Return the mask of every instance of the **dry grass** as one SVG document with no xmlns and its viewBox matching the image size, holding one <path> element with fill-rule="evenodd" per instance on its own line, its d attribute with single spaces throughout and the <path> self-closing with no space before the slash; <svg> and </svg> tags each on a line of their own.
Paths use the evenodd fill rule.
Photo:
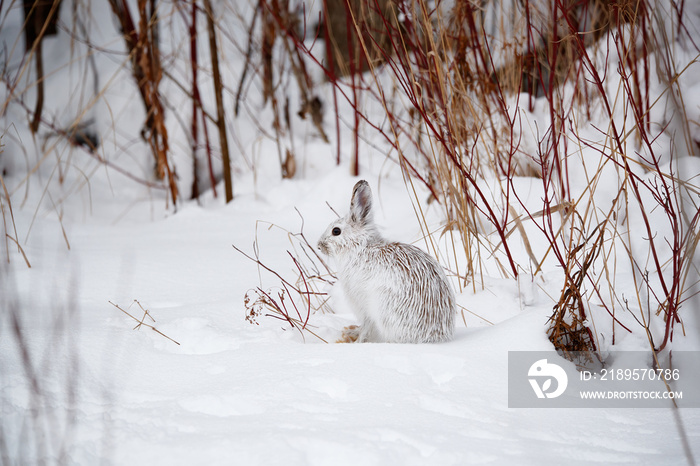
<svg viewBox="0 0 700 466">
<path fill-rule="evenodd" d="M 150 329 L 158 334 L 171 341 L 179 346 L 181 344 L 170 337 L 166 335 L 160 331 L 154 326 L 145 322 L 147 316 L 151 322 L 156 323 L 155 319 L 148 310 L 144 308 L 138 300 L 134 300 L 126 309 L 110 301 L 109 303 L 117 309 L 129 317 L 133 320 L 137 322 L 137 324 L 134 328 L 134 330 L 140 329 L 143 326 Z M 131 314 L 129 310 L 135 303 L 143 313 L 142 317 L 140 319 Z"/>
<path fill-rule="evenodd" d="M 240 254 L 257 265 L 261 284 L 248 292 L 244 298 L 247 322 L 258 326 L 259 317 L 268 317 L 282 321 L 305 338 L 305 334 L 311 335 L 322 341 L 328 343 L 313 330 L 314 326 L 309 323 L 310 317 L 318 312 L 332 312 L 327 304 L 329 295 L 323 290 L 337 280 L 317 251 L 309 242 L 304 234 L 304 223 L 302 215 L 299 233 L 293 233 L 276 225 L 258 222 L 256 226 L 256 235 L 252 256 L 233 244 L 233 248 Z M 286 278 L 281 273 L 267 265 L 260 258 L 258 231 L 259 226 L 265 226 L 267 230 L 275 229 L 286 235 L 290 243 L 290 248 L 287 253 L 293 266 L 293 278 Z M 279 286 L 272 288 L 263 288 L 263 274 L 279 282 Z"/>
<path fill-rule="evenodd" d="M 396 10 L 388 11 L 375 1 L 347 1 L 351 21 L 348 60 L 351 65 L 361 52 L 367 73 L 339 79 L 332 60 L 324 65 L 304 43 L 295 44 L 315 65 L 323 67 L 337 94 L 354 108 L 355 134 L 359 123 L 385 143 L 407 176 L 407 184 L 423 183 L 445 210 L 446 229 L 460 232 L 467 268 L 458 272 L 464 284 L 482 282 L 477 275 L 499 273 L 506 277 L 541 273 L 543 267 L 562 270 L 562 290 L 553 312 L 548 333 L 554 346 L 562 350 L 600 350 L 600 335 L 610 336 L 614 345 L 617 332 L 645 331 L 655 352 L 665 349 L 681 319 L 678 312 L 697 286 L 698 274 L 693 263 L 698 242 L 698 214 L 691 200 L 698 187 L 680 178 L 668 162 L 699 151 L 689 129 L 699 123 L 688 120 L 679 79 L 687 67 L 678 65 L 679 42 L 696 55 L 697 47 L 683 24 L 682 5 L 664 11 L 641 0 L 610 4 L 596 0 L 575 3 L 563 0 L 530 1 L 508 9 L 504 2 L 457 2 L 449 12 L 425 0 L 399 2 Z M 632 314 L 636 321 L 645 308 L 662 318 L 664 333 L 655 336 L 647 324 L 636 330 L 622 314 Z M 669 104 L 674 115 L 673 132 L 653 119 Z M 634 289 L 617 289 L 617 278 L 626 270 L 637 280 Z M 377 101 L 383 109 L 382 124 L 376 124 L 376 116 L 357 102 Z M 661 153 L 654 142 L 663 135 L 670 136 L 671 150 Z M 664 86 L 659 92 L 650 81 L 657 72 Z M 638 298 L 633 310 L 626 310 L 630 294 Z M 602 309 L 607 318 L 595 320 L 593 308 Z M 535 186 L 540 203 L 529 199 Z M 618 186 L 608 184 L 613 172 Z M 546 244 L 545 252 L 532 246 Z"/>
<path fill-rule="evenodd" d="M 4 180 L 2 173 L 0 173 L 0 184 L 2 188 L 2 193 L 0 193 L 0 212 L 2 215 L 4 239 L 7 263 L 10 263 L 11 251 L 10 241 L 13 243 L 13 249 L 15 246 L 21 255 L 29 269 L 31 265 L 20 243 L 15 222 L 11 198 Z M 0 156 L 3 151 L 2 138 L 0 135 Z"/>
</svg>

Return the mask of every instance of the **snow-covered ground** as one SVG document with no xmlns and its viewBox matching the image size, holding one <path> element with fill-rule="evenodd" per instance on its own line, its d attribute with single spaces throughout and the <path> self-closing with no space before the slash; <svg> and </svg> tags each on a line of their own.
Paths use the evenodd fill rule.
<svg viewBox="0 0 700 466">
<path fill-rule="evenodd" d="M 325 202 L 343 215 L 356 179 L 349 176 L 348 162 L 334 166 L 334 145 L 299 136 L 303 152 L 298 180 L 279 180 L 275 142 L 258 137 L 255 126 L 240 119 L 232 123 L 238 147 L 248 151 L 236 160 L 235 200 L 228 204 L 206 192 L 201 199 L 166 208 L 166 191 L 148 189 L 103 166 L 79 150 L 64 149 L 62 163 L 52 163 L 53 151 L 40 164 L 42 137 L 32 140 L 24 117 L 15 105 L 2 118 L 6 158 L 13 161 L 5 178 L 13 208 L 11 221 L 6 199 L 3 212 L 8 234 L 18 239 L 31 268 L 13 243 L 0 247 L 4 263 L 0 269 L 0 464 L 283 464 L 287 465 L 536 464 L 686 464 L 700 454 L 700 410 L 690 408 L 628 409 L 553 409 L 508 407 L 508 351 L 551 351 L 545 329 L 561 284 L 554 268 L 534 278 L 523 275 L 518 281 L 492 277 L 458 294 L 459 304 L 467 309 L 451 343 L 430 345 L 334 344 L 344 326 L 357 322 L 336 294 L 336 314 L 314 314 L 309 321 L 329 345 L 271 318 L 259 317 L 256 326 L 245 320 L 244 296 L 251 288 L 280 285 L 234 249 L 232 244 L 250 254 L 255 240 L 265 264 L 287 276 L 294 276 L 288 233 L 269 224 L 298 233 L 303 217 L 304 233 L 313 243 L 335 215 Z M 371 182 L 377 201 L 376 220 L 386 237 L 425 247 L 408 188 L 397 166 L 369 148 L 362 158 L 362 176 Z M 118 64 L 104 64 L 104 78 L 121 72 L 106 99 L 93 111 L 111 161 L 145 172 L 150 156 L 141 145 L 135 155 L 117 151 L 127 130 L 140 127 L 143 111 Z M 685 338 L 676 334 L 679 349 L 700 350 L 700 325 L 692 307 L 684 316 Z M 48 89 L 48 113 L 58 119 L 66 115 L 66 95 Z M 0 32 L 4 44 L 12 43 L 19 14 L 16 9 Z M 425 218 L 436 230 L 443 220 L 441 207 L 425 204 Z M 187 154 L 186 137 L 172 130 L 175 152 Z M 629 336 L 625 349 L 644 349 L 645 337 Z M 122 47 L 109 33 L 109 25 L 102 32 L 112 48 Z M 58 183 L 57 166 L 65 168 L 68 182 Z M 241 51 L 232 54 L 230 69 L 240 65 Z M 111 128 L 111 117 L 124 124 L 124 132 Z M 141 328 L 116 305 L 144 322 Z M 698 391 L 697 378 L 681 388 Z M 242 160 L 255 160 L 255 174 Z M 60 51 L 60 36 L 48 44 Z M 36 174 L 25 177 L 36 163 Z"/>
<path fill-rule="evenodd" d="M 307 232 L 319 231 L 311 225 L 324 219 L 322 199 L 335 197 L 312 181 L 283 183 L 277 189 L 289 202 L 274 206 L 242 193 L 233 204 L 186 205 L 175 215 L 152 222 L 103 225 L 72 223 L 65 228 L 72 247 L 68 251 L 56 219 L 38 218 L 25 251 L 32 262 L 31 270 L 14 254 L 10 270 L 3 268 L 3 316 L 0 343 L 2 383 L 2 436 L 12 464 L 32 463 L 35 455 L 64 456 L 68 464 L 305 464 L 684 464 L 685 458 L 672 409 L 508 409 L 507 351 L 552 349 L 543 330 L 552 308 L 548 298 L 535 294 L 523 305 L 515 283 L 500 282 L 473 296 L 464 292 L 459 301 L 495 324 L 460 325 L 453 343 L 433 345 L 325 344 L 311 337 L 304 343 L 298 334 L 269 318 L 254 326 L 244 320 L 243 295 L 257 283 L 256 266 L 235 252 L 230 244 L 250 245 L 255 222 L 262 219 L 295 227 L 294 205 L 307 215 Z M 330 341 L 353 319 L 351 315 L 324 315 L 311 320 Z M 261 241 L 272 266 L 288 268 L 286 236 Z M 157 322 L 145 321 L 178 342 L 179 346 L 147 328 L 132 330 L 136 323 L 112 306 L 110 300 L 142 318 L 136 298 Z M 686 408 L 680 412 L 696 456 L 700 430 L 700 411 Z M 340 186 L 348 194 L 352 181 L 338 171 L 319 184 Z M 390 230 L 409 241 L 410 221 Z M 16 212 L 16 223 L 23 227 L 31 223 L 31 212 Z M 21 323 L 22 347 L 18 343 L 9 309 Z M 24 349 L 31 356 L 31 367 L 24 363 Z M 387 214 L 377 220 L 386 225 Z"/>
</svg>

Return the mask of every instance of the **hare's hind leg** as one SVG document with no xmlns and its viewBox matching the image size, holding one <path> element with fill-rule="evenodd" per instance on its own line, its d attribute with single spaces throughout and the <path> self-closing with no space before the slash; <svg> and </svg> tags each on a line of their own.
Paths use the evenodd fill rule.
<svg viewBox="0 0 700 466">
<path fill-rule="evenodd" d="M 357 341 L 359 337 L 361 329 L 356 325 L 352 325 L 344 328 L 340 339 L 336 340 L 336 343 L 353 343 Z"/>
<path fill-rule="evenodd" d="M 373 323 L 366 319 L 361 326 L 356 325 L 352 325 L 344 328 L 340 339 L 335 342 L 339 343 L 351 343 L 378 342 L 382 341 Z"/>
</svg>

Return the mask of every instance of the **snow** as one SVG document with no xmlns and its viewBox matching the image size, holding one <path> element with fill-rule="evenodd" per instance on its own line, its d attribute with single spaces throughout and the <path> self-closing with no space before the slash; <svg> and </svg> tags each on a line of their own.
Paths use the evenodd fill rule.
<svg viewBox="0 0 700 466">
<path fill-rule="evenodd" d="M 228 204 L 208 191 L 200 199 L 166 207 L 166 192 L 137 184 L 76 150 L 65 165 L 68 181 L 62 185 L 45 157 L 41 141 L 30 137 L 22 111 L 12 105 L 2 120 L 5 147 L 0 162 L 7 171 L 17 237 L 32 267 L 28 267 L 16 247 L 0 248 L 11 260 L 0 268 L 0 452 L 3 464 L 257 464 L 261 465 L 514 464 L 642 464 L 675 465 L 689 462 L 682 441 L 686 434 L 694 457 L 700 457 L 700 411 L 695 409 L 508 409 L 508 351 L 545 351 L 553 349 L 544 331 L 561 286 L 559 271 L 550 267 L 535 278 L 523 273 L 517 281 L 490 274 L 460 290 L 458 301 L 465 309 L 453 342 L 432 345 L 334 344 L 344 327 L 357 322 L 333 289 L 335 314 L 312 314 L 310 324 L 330 345 L 272 318 L 258 317 L 256 326 L 245 320 L 244 296 L 251 288 L 279 286 L 279 282 L 233 249 L 232 244 L 250 254 L 255 241 L 262 261 L 288 278 L 294 275 L 287 232 L 298 232 L 303 218 L 305 234 L 313 243 L 335 215 L 325 203 L 343 215 L 356 179 L 348 175 L 350 147 L 344 147 L 342 166 L 334 166 L 334 141 L 327 145 L 310 138 L 300 122 L 301 174 L 296 180 L 280 180 L 275 142 L 260 138 L 253 123 L 238 118 L 232 125 L 245 155 L 236 160 L 235 200 Z M 370 181 L 376 197 L 376 220 L 385 236 L 428 249 L 412 205 L 415 199 L 397 167 L 376 150 L 363 145 L 362 177 Z M 124 74 L 99 106 L 111 109 L 95 111 L 97 127 L 104 130 L 103 150 L 110 161 L 123 163 L 140 176 L 149 171 L 150 153 L 125 135 L 138 133 L 142 109 Z M 700 320 L 690 311 L 683 317 L 687 336 L 676 335 L 678 349 L 700 350 Z M 47 87 L 48 110 L 60 120 L 78 105 L 66 95 Z M 170 120 L 177 155 L 181 167 L 187 166 L 187 141 Z M 439 231 L 444 214 L 438 205 L 422 205 L 431 230 Z M 649 343 L 638 333 L 620 341 L 620 348 L 642 350 Z M 435 237 L 443 260 L 452 267 L 448 236 Z M 516 182 L 532 188 L 527 203 L 540 201 L 538 184 L 524 177 Z M 690 181 L 700 170 L 693 159 L 680 162 Z M 117 47 L 111 22 L 101 31 L 110 47 Z M 109 80 L 120 64 L 102 67 L 102 80 Z M 2 28 L 0 36 L 6 44 L 18 29 Z M 39 168 L 28 178 L 20 161 Z M 240 51 L 235 51 L 228 66 L 240 66 Z M 115 304 L 144 322 L 141 328 Z M 70 85 L 70 69 L 58 74 Z M 125 126 L 110 130 L 111 117 Z M 350 128 L 343 128 L 343 141 L 350 141 Z M 533 244 L 540 258 L 546 244 Z M 690 380 L 685 387 L 697 389 L 698 380 Z M 420 202 L 428 197 L 418 186 Z M 604 173 L 617 182 L 614 170 Z"/>
<path fill-rule="evenodd" d="M 461 325 L 453 342 L 438 345 L 324 344 L 310 336 L 304 344 L 299 335 L 263 318 L 258 327 L 245 322 L 242 297 L 256 282 L 256 267 L 233 250 L 230 244 L 249 245 L 255 222 L 261 218 L 294 224 L 289 205 L 266 209 L 250 200 L 203 208 L 191 203 L 166 219 L 147 223 L 109 226 L 75 223 L 69 225 L 70 251 L 66 249 L 57 220 L 39 218 L 25 252 L 34 261 L 30 270 L 14 256 L 10 274 L 3 279 L 5 306 L 15 304 L 22 323 L 23 339 L 35 363 L 41 397 L 32 392 L 8 315 L 4 315 L 1 328 L 2 422 L 4 440 L 16 462 L 33 462 L 41 444 L 49 459 L 64 449 L 68 464 L 91 464 L 102 461 L 123 464 L 497 464 L 683 463 L 684 459 L 672 410 L 514 409 L 507 408 L 507 351 L 551 349 L 543 328 L 552 306 L 534 285 L 525 293 L 511 280 L 492 280 L 477 294 L 462 293 L 460 303 L 496 324 L 488 325 L 475 318 L 468 329 Z M 132 331 L 135 323 L 108 302 L 127 308 L 135 298 L 148 309 L 158 330 L 179 342 L 179 346 L 145 327 Z M 347 314 L 312 316 L 312 323 L 331 340 L 353 317 Z M 260 241 L 276 267 L 285 268 L 286 238 Z M 681 411 L 690 439 L 697 440 L 700 416 L 696 410 Z M 313 190 L 316 182 L 285 183 L 288 197 L 295 200 Z M 24 227 L 32 216 L 20 211 L 15 222 Z M 342 174 L 329 174 L 340 186 L 349 184 Z M 137 304 L 128 311 L 141 318 Z"/>
</svg>

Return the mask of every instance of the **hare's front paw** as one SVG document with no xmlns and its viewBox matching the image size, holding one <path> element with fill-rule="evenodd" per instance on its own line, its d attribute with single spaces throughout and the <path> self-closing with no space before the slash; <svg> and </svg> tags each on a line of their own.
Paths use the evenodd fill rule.
<svg viewBox="0 0 700 466">
<path fill-rule="evenodd" d="M 353 343 L 357 341 L 359 337 L 361 330 L 359 326 L 355 325 L 350 325 L 352 326 L 345 327 L 342 333 L 341 338 L 336 341 L 336 343 Z"/>
</svg>

